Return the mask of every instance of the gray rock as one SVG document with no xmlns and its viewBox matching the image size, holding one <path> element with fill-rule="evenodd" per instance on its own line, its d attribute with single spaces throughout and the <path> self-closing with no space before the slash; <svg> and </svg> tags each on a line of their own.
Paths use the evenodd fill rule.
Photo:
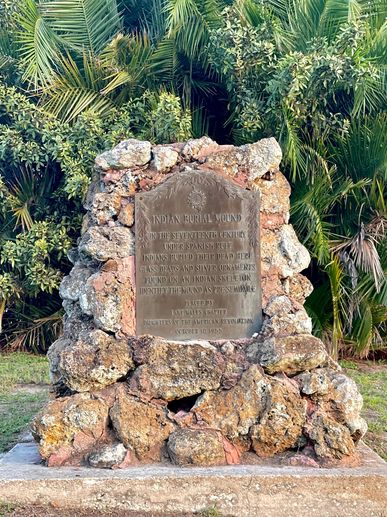
<svg viewBox="0 0 387 517">
<path fill-rule="evenodd" d="M 151 159 L 151 144 L 147 141 L 141 141 L 134 139 L 129 139 L 122 142 L 110 151 L 105 152 L 97 157 L 95 161 L 96 166 L 101 168 L 102 170 L 117 169 L 124 169 L 133 167 L 146 165 Z"/>
<path fill-rule="evenodd" d="M 92 467 L 101 468 L 111 468 L 119 466 L 124 460 L 127 454 L 127 450 L 122 443 L 115 443 L 117 444 L 107 445 L 100 449 L 95 452 L 91 453 L 88 458 L 89 463 Z"/>
<path fill-rule="evenodd" d="M 111 259 L 116 259 L 123 258 L 134 255 L 134 236 L 132 232 L 129 228 L 119 226 L 115 227 L 101 227 L 95 226 L 90 228 L 82 237 L 79 243 L 79 251 L 83 254 L 101 262 Z"/>
<path fill-rule="evenodd" d="M 326 360 L 327 354 L 326 350 L 323 344 L 319 339 L 307 334 L 294 336 L 280 337 L 273 337 L 262 342 L 256 342 L 250 345 L 247 350 L 247 355 L 250 361 L 260 364 L 268 374 L 272 374 L 279 372 L 283 372 L 289 375 L 293 375 L 319 366 Z"/>
<path fill-rule="evenodd" d="M 59 289 L 59 293 L 62 299 L 74 301 L 78 301 L 81 290 L 88 278 L 95 272 L 91 269 L 81 265 L 76 265 L 78 266 L 74 266 L 69 275 L 63 278 Z"/>
<path fill-rule="evenodd" d="M 261 177 L 269 171 L 277 170 L 282 159 L 282 151 L 277 141 L 273 138 L 264 138 L 253 144 L 247 144 L 241 147 L 244 153 L 244 165 L 249 171 L 249 180 L 253 181 Z"/>
<path fill-rule="evenodd" d="M 153 149 L 153 159 L 151 163 L 157 171 L 162 173 L 167 171 L 171 169 L 177 162 L 179 157 L 179 153 L 171 147 L 167 146 L 155 146 Z"/>
</svg>

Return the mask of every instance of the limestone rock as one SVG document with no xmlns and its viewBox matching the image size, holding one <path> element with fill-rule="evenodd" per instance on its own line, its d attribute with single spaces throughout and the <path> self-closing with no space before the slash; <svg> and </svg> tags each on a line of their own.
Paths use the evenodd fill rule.
<svg viewBox="0 0 387 517">
<path fill-rule="evenodd" d="M 134 238 L 133 234 L 129 228 L 119 226 L 113 227 L 99 227 L 95 226 L 88 229 L 86 233 L 82 237 L 79 243 L 79 251 L 83 254 L 101 262 L 111 259 L 119 259 L 134 255 Z"/>
<path fill-rule="evenodd" d="M 86 282 L 89 277 L 94 273 L 93 269 L 81 265 L 77 265 L 71 270 L 69 275 L 64 277 L 62 281 L 59 289 L 59 293 L 62 299 L 77 301 L 79 298 L 80 291 L 83 286 Z"/>
<path fill-rule="evenodd" d="M 59 363 L 57 369 L 66 385 L 73 391 L 83 392 L 95 389 L 100 389 L 114 383 L 120 378 L 126 375 L 134 366 L 129 347 L 125 341 L 118 341 L 111 336 L 99 330 L 91 331 L 93 332 L 81 334 L 76 342 L 66 349 L 66 353 L 61 353 Z"/>
<path fill-rule="evenodd" d="M 170 146 L 155 146 L 153 149 L 153 157 L 152 164 L 158 172 L 163 173 L 169 171 L 177 162 L 179 157 L 179 153 Z"/>
<path fill-rule="evenodd" d="M 118 221 L 123 225 L 129 227 L 133 226 L 134 222 L 134 203 L 130 202 L 126 202 L 126 203 L 122 205 L 121 209 L 118 216 Z"/>
<path fill-rule="evenodd" d="M 284 214 L 285 218 L 284 223 L 287 224 L 289 216 L 290 204 L 290 197 L 291 191 L 289 183 L 283 174 L 278 171 L 269 179 L 262 178 L 262 177 L 255 181 L 255 185 L 260 193 L 260 208 L 261 212 L 272 215 L 277 214 Z"/>
<path fill-rule="evenodd" d="M 276 315 L 280 316 L 284 316 L 288 314 L 292 311 L 292 304 L 289 298 L 283 295 L 284 296 L 273 296 L 269 301 L 269 302 L 265 307 L 264 311 L 268 316 L 272 317 Z"/>
<path fill-rule="evenodd" d="M 222 374 L 223 360 L 221 355 L 214 346 L 205 341 L 189 341 L 185 342 L 169 341 L 162 338 L 154 337 L 147 344 L 147 358 L 146 363 L 138 367 L 131 378 L 130 384 L 132 389 L 136 389 L 153 398 L 162 398 L 168 401 L 193 395 L 205 390 L 211 390 L 219 388 Z"/>
<path fill-rule="evenodd" d="M 151 144 L 147 141 L 141 141 L 133 139 L 128 139 L 119 144 L 111 150 L 103 153 L 96 158 L 95 164 L 103 170 L 114 169 L 124 169 L 146 165 L 151 160 Z"/>
<path fill-rule="evenodd" d="M 261 342 L 255 342 L 247 348 L 247 357 L 253 362 L 261 365 L 267 373 L 272 374 L 276 372 L 283 372 L 289 375 L 293 375 L 306 370 L 316 368 L 322 364 L 326 359 L 327 353 L 323 344 L 319 339 L 310 335 L 307 334 L 303 335 L 282 337 L 274 337 Z"/>
<path fill-rule="evenodd" d="M 128 452 L 122 443 L 114 443 L 116 444 L 107 445 L 90 454 L 88 458 L 88 461 L 91 466 L 97 468 L 118 468 L 124 461 L 126 457 Z"/>
<path fill-rule="evenodd" d="M 120 209 L 121 202 L 121 198 L 117 193 L 109 194 L 105 192 L 101 192 L 94 195 L 92 202 L 91 211 L 91 215 L 94 223 L 101 225 L 107 224 L 108 222 L 113 220 L 113 217 L 117 215 Z"/>
<path fill-rule="evenodd" d="M 168 440 L 168 453 L 173 463 L 182 466 L 192 465 L 207 466 L 224 464 L 226 461 L 223 445 L 218 432 L 211 430 L 185 429 L 178 429 L 171 434 Z"/>
<path fill-rule="evenodd" d="M 233 441 L 237 439 L 239 435 L 247 435 L 251 426 L 257 422 L 266 404 L 266 396 L 269 383 L 262 371 L 257 365 L 252 365 L 242 376 L 238 384 L 228 390 L 216 391 L 207 391 L 200 396 L 192 410 L 198 422 L 212 428 L 219 429 L 223 435 Z"/>
<path fill-rule="evenodd" d="M 364 419 L 360 416 L 363 404 L 363 398 L 359 392 L 355 382 L 350 378 L 340 372 L 335 371 L 328 369 L 327 374 L 331 381 L 332 385 L 332 391 L 329 396 L 332 414 L 333 413 L 338 421 L 346 425 L 349 430 L 352 437 L 356 442 L 367 432 L 367 425 Z"/>
<path fill-rule="evenodd" d="M 213 150 L 218 148 L 218 144 L 210 138 L 206 136 L 204 136 L 198 139 L 191 139 L 187 141 L 183 148 L 182 153 L 183 156 L 188 159 L 195 159 L 199 158 L 201 154 L 206 154 L 209 150 Z"/>
<path fill-rule="evenodd" d="M 222 173 L 234 178 L 238 177 L 241 168 L 244 172 L 244 169 L 240 166 L 243 162 L 244 156 L 243 152 L 240 148 L 232 146 L 220 146 L 204 157 L 204 161 L 206 169 L 214 170 Z M 247 182 L 246 172 L 244 174 L 244 181 Z"/>
<path fill-rule="evenodd" d="M 299 241 L 291 225 L 283 225 L 279 230 L 265 230 L 261 231 L 261 267 L 263 275 L 272 275 L 276 272 L 282 278 L 290 277 L 308 267 L 310 261 L 310 257 L 308 251 Z"/>
<path fill-rule="evenodd" d="M 294 378 L 300 386 L 300 391 L 304 394 L 314 396 L 311 398 L 321 397 L 329 393 L 332 388 L 332 384 L 327 374 L 327 370 L 324 368 L 316 368 L 315 370 L 309 371 L 304 372 L 298 375 Z"/>
<path fill-rule="evenodd" d="M 302 306 L 304 303 L 306 298 L 311 294 L 313 290 L 313 286 L 309 279 L 303 275 L 298 273 L 293 276 L 284 279 L 283 284 L 284 291 L 291 300 L 300 303 Z"/>
<path fill-rule="evenodd" d="M 147 459 L 160 460 L 164 443 L 174 429 L 174 425 L 167 417 L 165 407 L 155 404 L 142 402 L 127 391 L 123 385 L 117 389 L 115 402 L 110 412 L 112 423 L 118 437 L 123 443 L 125 447 L 134 451 L 138 459 Z"/>
<path fill-rule="evenodd" d="M 47 353 L 47 357 L 49 362 L 49 374 L 52 384 L 57 384 L 62 382 L 62 377 L 59 368 L 60 359 L 62 351 L 70 347 L 72 343 L 71 339 L 65 337 L 61 337 L 52 344 L 49 349 Z"/>
<path fill-rule="evenodd" d="M 273 138 L 264 138 L 252 144 L 246 144 L 240 148 L 244 153 L 244 157 L 243 164 L 249 172 L 249 180 L 254 181 L 260 178 L 269 171 L 277 171 L 282 158 L 282 151 L 277 141 Z"/>
<path fill-rule="evenodd" d="M 77 394 L 70 397 L 59 398 L 52 401 L 35 417 L 32 426 L 32 432 L 39 445 L 39 451 L 43 459 L 47 462 L 48 466 L 59 466 L 68 464 L 75 465 L 81 464 L 88 452 L 99 442 L 104 440 L 108 435 L 108 406 L 100 399 L 93 398 L 88 394 Z"/>
<path fill-rule="evenodd" d="M 76 340 L 81 332 L 90 331 L 95 329 L 95 325 L 92 319 L 83 312 L 78 302 L 72 302 L 68 300 L 64 300 L 63 305 L 65 312 L 63 328 L 65 336 L 72 340 Z"/>
<path fill-rule="evenodd" d="M 348 428 L 326 415 L 316 412 L 306 426 L 306 431 L 309 437 L 313 441 L 315 451 L 318 457 L 324 460 L 339 460 L 346 456 L 354 455 L 355 447 Z"/>
<path fill-rule="evenodd" d="M 283 277 L 290 276 L 295 272 L 297 273 L 307 268 L 310 262 L 310 255 L 306 248 L 299 242 L 292 225 L 284 225 L 280 232 L 281 237 L 280 240 L 280 248 L 283 255 L 287 260 L 290 273 L 287 276 L 284 272 Z"/>
<path fill-rule="evenodd" d="M 297 389 L 290 384 L 290 381 L 284 381 L 272 378 L 270 381 L 270 388 L 267 393 L 268 398 L 265 410 L 259 420 L 257 424 L 252 426 L 250 433 L 253 448 L 257 455 L 263 457 L 270 457 L 275 454 L 283 452 L 288 449 L 295 447 L 298 441 L 301 436 L 306 417 L 306 402 L 301 398 Z"/>
<path fill-rule="evenodd" d="M 135 268 L 134 261 L 134 257 L 128 257 L 121 260 L 109 260 L 100 271 L 89 277 L 81 292 L 80 299 L 80 305 L 85 314 L 92 316 L 97 327 L 103 330 L 127 335 L 131 335 L 135 334 L 136 323 L 135 322 L 135 302 L 134 293 L 135 287 L 134 272 Z"/>
<path fill-rule="evenodd" d="M 312 321 L 311 319 L 303 307 L 300 307 L 299 310 L 286 314 L 275 314 L 269 318 L 264 320 L 261 329 L 260 333 L 264 338 L 275 337 L 284 337 L 288 335 L 307 334 L 312 334 Z M 265 313 L 267 309 L 265 306 Z"/>
</svg>

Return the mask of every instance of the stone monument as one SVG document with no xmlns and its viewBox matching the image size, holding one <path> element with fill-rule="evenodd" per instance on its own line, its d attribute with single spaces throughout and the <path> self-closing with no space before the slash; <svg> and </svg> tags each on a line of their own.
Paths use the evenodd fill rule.
<svg viewBox="0 0 387 517">
<path fill-rule="evenodd" d="M 342 373 L 339 365 L 329 358 L 323 343 L 311 334 L 312 326 L 303 304 L 313 287 L 301 273 L 309 264 L 309 255 L 289 223 L 289 184 L 279 170 L 281 149 L 273 137 L 239 147 L 220 145 L 206 137 L 183 144 L 157 145 L 130 139 L 96 158 L 92 183 L 85 203 L 86 213 L 78 247 L 69 254 L 74 267 L 60 286 L 65 311 L 64 334 L 48 351 L 54 396 L 33 422 L 33 434 L 39 445 L 41 456 L 48 466 L 87 465 L 94 467 L 121 468 L 142 463 L 171 462 L 181 466 L 250 463 L 274 457 L 281 462 L 311 466 L 349 464 L 356 458 L 355 445 L 367 429 L 360 415 L 362 400 L 353 381 Z"/>
</svg>

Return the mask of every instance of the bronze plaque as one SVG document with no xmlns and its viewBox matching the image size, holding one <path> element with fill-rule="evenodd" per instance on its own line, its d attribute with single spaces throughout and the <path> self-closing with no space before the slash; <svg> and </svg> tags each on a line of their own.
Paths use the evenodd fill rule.
<svg viewBox="0 0 387 517">
<path fill-rule="evenodd" d="M 147 334 L 178 340 L 199 339 L 224 339 L 248 337 L 259 329 L 261 322 L 261 305 L 259 239 L 259 194 L 242 188 L 210 171 L 189 170 L 174 174 L 150 192 L 135 194 L 136 255 L 136 315 L 138 335 Z"/>
</svg>

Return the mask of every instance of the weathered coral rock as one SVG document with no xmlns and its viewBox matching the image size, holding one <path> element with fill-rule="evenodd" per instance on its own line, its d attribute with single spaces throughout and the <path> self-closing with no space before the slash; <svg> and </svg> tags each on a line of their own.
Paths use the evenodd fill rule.
<svg viewBox="0 0 387 517">
<path fill-rule="evenodd" d="M 94 222 L 100 225 L 106 224 L 114 218 L 118 213 L 120 209 L 121 199 L 118 194 L 110 194 L 102 192 L 100 193 L 96 193 L 94 197 L 92 202 L 91 213 L 92 218 Z"/>
<path fill-rule="evenodd" d="M 184 146 L 182 151 L 182 155 L 187 159 L 196 159 L 206 154 L 211 150 L 215 150 L 219 147 L 217 143 L 207 136 L 204 136 L 198 139 L 192 139 L 188 140 Z"/>
<path fill-rule="evenodd" d="M 92 316 L 97 327 L 109 332 L 120 332 L 125 335 L 134 335 L 136 326 L 135 319 L 135 302 L 134 297 L 135 287 L 134 272 L 135 268 L 134 261 L 134 257 L 128 257 L 124 259 L 108 261 L 100 271 L 89 277 L 83 288 L 79 299 L 81 308 L 85 314 Z"/>
<path fill-rule="evenodd" d="M 328 393 L 332 388 L 332 384 L 328 376 L 326 368 L 316 368 L 315 370 L 309 371 L 304 372 L 296 376 L 295 379 L 300 386 L 300 392 L 306 395 L 311 395 L 313 399 L 322 397 Z"/>
<path fill-rule="evenodd" d="M 127 450 L 122 443 L 116 443 L 114 444 L 108 444 L 94 452 L 89 455 L 88 460 L 89 464 L 93 467 L 100 468 L 121 468 L 127 458 L 128 454 Z"/>
<path fill-rule="evenodd" d="M 299 242 L 292 226 L 290 225 L 283 225 L 279 230 L 263 230 L 261 233 L 261 267 L 263 275 L 269 275 L 277 272 L 280 278 L 286 278 L 298 273 L 308 267 L 310 260 L 309 254 L 305 247 Z"/>
<path fill-rule="evenodd" d="M 300 396 L 298 390 L 288 382 L 276 379 L 270 379 L 270 388 L 267 392 L 267 401 L 265 410 L 259 420 L 257 424 L 252 426 L 250 433 L 252 440 L 252 446 L 257 455 L 263 457 L 269 457 L 286 450 L 295 447 L 298 441 L 301 436 L 306 417 L 306 402 Z"/>
<path fill-rule="evenodd" d="M 87 280 L 94 271 L 90 268 L 80 265 L 78 265 L 73 268 L 68 276 L 64 277 L 62 281 L 60 286 L 59 293 L 62 299 L 76 301 L 79 299 L 81 289 Z"/>
<path fill-rule="evenodd" d="M 49 374 L 52 384 L 56 385 L 62 381 L 62 376 L 59 367 L 60 359 L 62 351 L 63 351 L 72 345 L 72 340 L 65 337 L 61 337 L 52 344 L 49 349 L 47 353 L 47 357 L 49 362 Z"/>
<path fill-rule="evenodd" d="M 266 404 L 266 397 L 269 384 L 260 367 L 256 365 L 252 365 L 242 376 L 238 384 L 229 390 L 215 391 L 206 391 L 197 401 L 192 410 L 198 422 L 221 431 L 223 435 L 233 441 L 241 435 L 247 435 L 251 426 L 257 422 Z"/>
<path fill-rule="evenodd" d="M 162 455 L 164 443 L 170 434 L 174 429 L 174 424 L 167 418 L 166 406 L 143 402 L 138 399 L 129 393 L 125 387 L 123 385 L 117 390 L 115 403 L 110 411 L 111 420 L 118 437 L 122 442 L 126 448 L 134 451 L 138 459 L 154 460 L 159 461 Z"/>
<path fill-rule="evenodd" d="M 82 237 L 79 246 L 80 252 L 96 260 L 103 262 L 112 259 L 119 259 L 134 255 L 134 237 L 132 231 L 128 228 L 119 226 L 115 227 L 99 227 L 95 226 L 88 229 L 86 233 Z"/>
<path fill-rule="evenodd" d="M 137 140 L 133 139 L 129 139 L 122 142 L 110 151 L 107 151 L 97 157 L 95 161 L 96 165 L 103 170 L 114 169 L 123 169 L 146 165 L 151 160 L 151 146 L 150 142 Z"/>
<path fill-rule="evenodd" d="M 222 441 L 217 432 L 212 430 L 184 429 L 178 429 L 170 435 L 167 446 L 169 455 L 173 463 L 181 466 L 194 465 L 206 465 L 204 466 L 218 465 L 226 463 L 226 459 Z"/>
<path fill-rule="evenodd" d="M 59 466 L 68 464 L 77 465 L 81 464 L 88 452 L 104 442 L 108 437 L 108 407 L 103 400 L 94 398 L 89 394 L 77 394 L 70 397 L 61 398 L 50 402 L 35 418 L 32 425 L 32 431 L 39 444 L 39 451 L 43 459 L 47 461 L 48 466 Z"/>
<path fill-rule="evenodd" d="M 290 201 L 290 186 L 284 175 L 278 171 L 268 179 L 262 177 L 255 181 L 255 186 L 260 194 L 260 211 L 263 213 L 272 215 L 277 214 L 284 214 L 285 219 L 289 219 Z M 287 224 L 288 220 L 285 220 L 283 224 Z"/>
<path fill-rule="evenodd" d="M 118 217 L 118 221 L 123 225 L 129 227 L 133 226 L 134 222 L 134 203 L 130 202 L 126 202 L 124 203 L 123 203 L 120 211 Z"/>
<path fill-rule="evenodd" d="M 255 342 L 249 346 L 247 351 L 248 357 L 252 362 L 260 364 L 268 374 L 273 374 L 276 372 L 283 372 L 292 375 L 307 370 L 315 368 L 324 363 L 327 357 L 327 353 L 322 342 L 317 338 L 307 334 L 294 336 L 280 337 L 274 337 L 261 342 Z"/>
<path fill-rule="evenodd" d="M 311 294 L 313 290 L 313 286 L 309 280 L 306 277 L 299 273 L 298 273 L 293 276 L 287 278 L 283 280 L 283 287 L 284 291 L 289 298 L 293 301 L 300 303 L 302 306 L 304 303 L 306 298 Z"/>
<path fill-rule="evenodd" d="M 131 378 L 130 383 L 132 389 L 136 389 L 153 398 L 162 398 L 168 401 L 197 394 L 204 390 L 213 390 L 219 388 L 224 364 L 222 357 L 215 347 L 204 341 L 175 342 L 155 337 L 147 346 L 147 363 L 138 367 Z"/>
<path fill-rule="evenodd" d="M 326 415 L 316 412 L 309 421 L 306 427 L 306 431 L 309 437 L 313 441 L 315 451 L 318 457 L 324 460 L 339 460 L 346 456 L 352 456 L 355 451 L 355 446 L 348 428 Z"/>
<path fill-rule="evenodd" d="M 274 336 L 277 337 L 284 337 L 288 335 L 307 334 L 311 334 L 312 330 L 312 321 L 303 307 L 300 307 L 299 309 L 287 314 L 275 314 L 269 318 L 264 320 L 260 333 L 262 337 L 267 338 Z"/>
<path fill-rule="evenodd" d="M 126 341 L 117 341 L 111 336 L 99 330 L 95 330 L 89 333 L 85 333 L 80 335 L 77 341 L 70 346 L 62 349 L 59 353 L 59 365 L 55 353 L 56 372 L 60 373 L 60 376 L 66 386 L 74 391 L 83 392 L 102 388 L 111 384 L 127 374 L 134 366 L 130 349 Z M 49 358 L 54 357 L 54 353 Z"/>
<path fill-rule="evenodd" d="M 248 177 L 250 181 L 257 180 L 270 171 L 277 171 L 282 158 L 282 151 L 277 141 L 273 138 L 264 138 L 252 144 L 247 144 L 241 147 L 244 153 L 243 165 L 248 171 Z"/>
<path fill-rule="evenodd" d="M 155 168 L 159 172 L 163 173 L 171 169 L 177 162 L 179 158 L 179 153 L 170 146 L 157 146 L 153 148 L 153 159 L 151 163 Z"/>
<path fill-rule="evenodd" d="M 356 384 L 353 380 L 342 373 L 328 369 L 327 374 L 332 384 L 332 390 L 328 396 L 331 410 L 330 413 L 334 415 L 336 420 L 345 424 L 349 430 L 352 437 L 356 442 L 367 432 L 367 425 L 364 419 L 360 416 L 363 403 L 363 399 L 357 388 Z M 325 403 L 322 407 L 326 408 Z"/>
</svg>

